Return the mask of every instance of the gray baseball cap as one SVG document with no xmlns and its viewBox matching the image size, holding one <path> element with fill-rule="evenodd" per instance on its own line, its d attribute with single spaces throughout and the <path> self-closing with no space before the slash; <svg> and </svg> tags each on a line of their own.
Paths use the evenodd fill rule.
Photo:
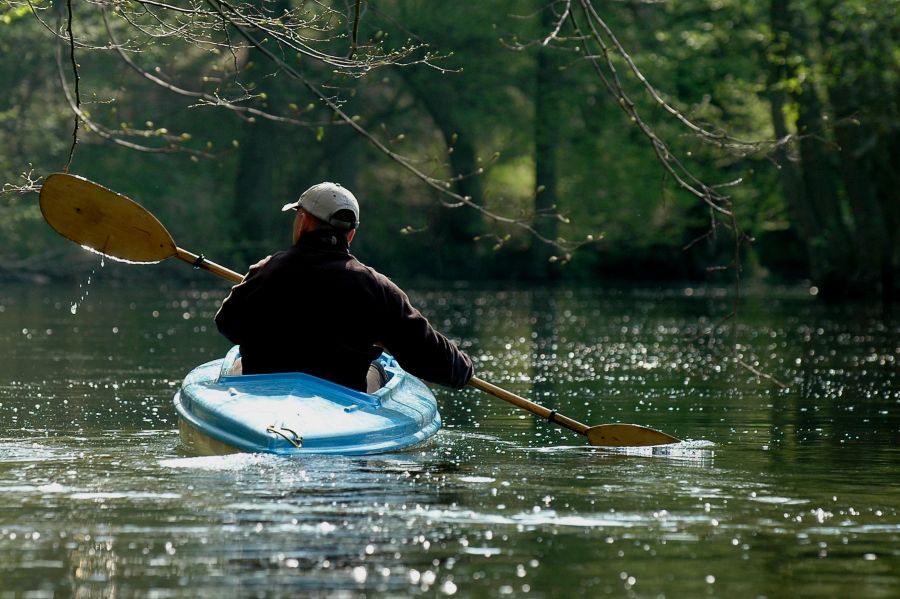
<svg viewBox="0 0 900 599">
<path fill-rule="evenodd" d="M 298 200 L 284 205 L 281 211 L 296 210 L 301 208 L 306 212 L 336 228 L 347 230 L 356 228 L 359 224 L 359 204 L 353 194 L 339 184 L 330 182 L 324 182 L 312 186 L 301 194 Z"/>
</svg>

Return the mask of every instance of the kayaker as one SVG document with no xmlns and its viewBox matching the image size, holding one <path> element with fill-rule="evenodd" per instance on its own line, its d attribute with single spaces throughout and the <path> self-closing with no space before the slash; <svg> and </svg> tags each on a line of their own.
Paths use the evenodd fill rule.
<svg viewBox="0 0 900 599">
<path fill-rule="evenodd" d="M 310 187 L 294 202 L 284 205 L 282 211 L 296 210 L 293 226 L 293 245 L 256 263 L 223 302 L 214 319 L 219 330 L 228 340 L 240 346 L 243 374 L 302 371 L 365 392 L 368 371 L 385 347 L 407 372 L 432 383 L 462 389 L 474 374 L 472 360 L 436 329 L 411 304 L 406 293 L 385 276 L 358 261 L 348 250 L 359 225 L 359 203 L 352 193 L 337 183 L 325 182 Z"/>
</svg>

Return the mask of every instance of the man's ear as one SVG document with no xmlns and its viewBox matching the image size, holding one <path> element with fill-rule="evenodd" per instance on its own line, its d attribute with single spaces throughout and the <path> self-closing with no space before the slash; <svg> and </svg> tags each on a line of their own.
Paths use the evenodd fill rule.
<svg viewBox="0 0 900 599">
<path fill-rule="evenodd" d="M 348 234 L 347 237 L 348 245 L 350 244 L 355 236 L 357 230 L 355 229 L 351 229 Z"/>
<path fill-rule="evenodd" d="M 308 229 L 307 220 L 307 216 L 305 212 L 301 210 L 298 210 L 293 223 L 292 232 L 292 242 L 296 244 L 300 236 Z"/>
</svg>

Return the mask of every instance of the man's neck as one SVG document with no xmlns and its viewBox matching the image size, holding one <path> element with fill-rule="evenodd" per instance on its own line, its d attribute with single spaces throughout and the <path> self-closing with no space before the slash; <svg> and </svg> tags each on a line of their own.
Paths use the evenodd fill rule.
<svg viewBox="0 0 900 599">
<path fill-rule="evenodd" d="M 329 229 L 314 229 L 316 230 L 303 231 L 299 237 L 295 245 L 300 246 L 313 247 L 321 249 L 332 249 L 336 250 L 349 251 L 349 244 L 344 234 L 340 232 Z"/>
</svg>

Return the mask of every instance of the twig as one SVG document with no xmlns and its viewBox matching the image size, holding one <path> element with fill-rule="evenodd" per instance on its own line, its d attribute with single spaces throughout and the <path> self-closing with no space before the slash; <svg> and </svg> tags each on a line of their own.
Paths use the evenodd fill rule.
<svg viewBox="0 0 900 599">
<path fill-rule="evenodd" d="M 430 176 L 418 169 L 406 158 L 390 149 L 345 112 L 334 100 L 326 95 L 292 66 L 286 63 L 255 38 L 238 19 L 243 19 L 242 13 L 238 12 L 225 0 L 206 0 L 214 9 L 236 29 L 245 40 L 276 64 L 289 76 L 297 80 L 335 114 L 338 118 L 364 138 L 383 154 L 403 167 L 431 188 L 463 205 L 475 210 L 493 221 L 517 227 L 526 231 L 540 241 L 556 248 L 564 254 L 564 259 L 568 258 L 577 245 L 562 244 L 557 240 L 550 239 L 538 232 L 532 224 L 524 220 L 507 217 L 497 214 L 474 202 L 471 197 L 459 194 L 449 189 L 450 183 Z"/>
<path fill-rule="evenodd" d="M 761 371 L 749 364 L 738 358 L 735 358 L 735 363 L 745 368 L 757 376 L 768 380 L 772 382 L 782 389 L 786 390 L 789 389 L 788 385 L 782 382 L 773 376 Z"/>
<path fill-rule="evenodd" d="M 357 47 L 358 33 L 360 20 L 361 0 L 356 0 L 354 19 L 352 29 L 351 45 L 348 58 L 352 59 L 356 51 Z"/>
<path fill-rule="evenodd" d="M 570 13 L 572 0 L 565 0 L 565 7 L 562 13 L 559 17 L 553 31 L 542 40 L 541 45 L 546 46 L 553 40 L 557 39 L 563 25 L 567 19 Z M 549 7 L 544 10 L 548 10 L 552 7 L 552 3 Z"/>
<path fill-rule="evenodd" d="M 81 103 L 79 86 L 80 82 L 80 77 L 75 54 L 75 44 L 72 26 L 73 17 L 72 0 L 67 0 L 67 24 L 66 28 L 70 47 L 70 59 L 72 67 L 74 79 L 74 98 L 75 112 L 73 129 L 72 134 L 72 141 L 67 160 L 64 167 L 64 172 L 68 173 L 73 159 L 76 146 L 78 142 L 78 135 L 80 123 L 80 107 Z M 61 77 L 61 82 L 65 88 L 65 82 Z"/>
</svg>

